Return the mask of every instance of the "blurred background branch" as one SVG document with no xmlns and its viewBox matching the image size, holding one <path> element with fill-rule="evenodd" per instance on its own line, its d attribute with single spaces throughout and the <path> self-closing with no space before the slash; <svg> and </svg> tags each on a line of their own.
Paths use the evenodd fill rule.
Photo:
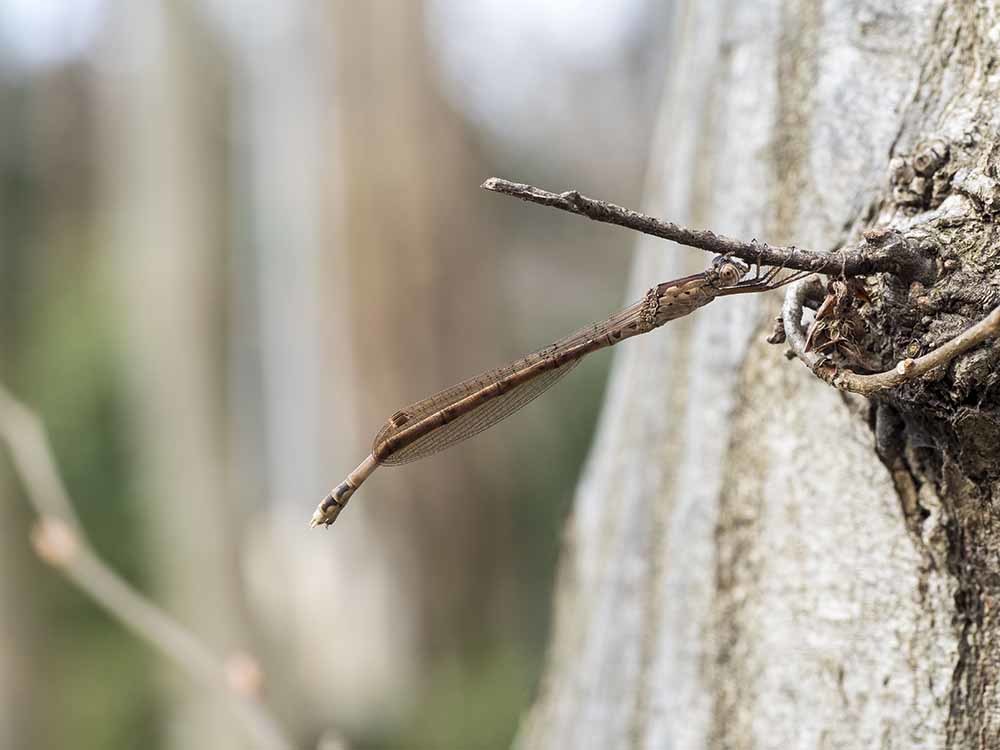
<svg viewBox="0 0 1000 750">
<path fill-rule="evenodd" d="M 6 444 L 14 466 L 38 519 L 32 533 L 32 542 L 38 556 L 59 571 L 130 630 L 176 663 L 206 688 L 224 694 L 234 717 L 257 747 L 273 750 L 290 750 L 293 746 L 283 735 L 276 722 L 256 698 L 261 683 L 255 661 L 249 655 L 233 654 L 226 660 L 219 659 L 195 636 L 141 595 L 97 556 L 87 539 L 57 470 L 41 421 L 0 384 L 0 436 Z"/>
</svg>

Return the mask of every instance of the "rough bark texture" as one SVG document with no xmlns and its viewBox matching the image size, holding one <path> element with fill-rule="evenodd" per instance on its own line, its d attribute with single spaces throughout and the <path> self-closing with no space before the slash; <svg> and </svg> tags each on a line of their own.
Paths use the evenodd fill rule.
<svg viewBox="0 0 1000 750">
<path fill-rule="evenodd" d="M 567 530 L 550 662 L 539 701 L 521 731 L 521 747 L 804 748 L 1000 748 L 997 678 L 998 500 L 996 347 L 974 351 L 933 382 L 910 387 L 877 404 L 842 396 L 764 342 L 777 299 L 732 299 L 718 303 L 619 353 L 598 438 Z M 873 227 L 891 227 L 920 242 L 936 257 L 940 278 L 930 289 L 873 277 L 863 347 L 887 363 L 926 351 L 984 315 L 998 300 L 996 143 L 1000 7 L 996 2 L 767 0 L 757 3 L 713 0 L 682 3 L 675 26 L 674 57 L 646 210 L 732 235 L 831 249 Z M 644 238 L 630 297 L 651 284 L 697 268 L 704 259 Z"/>
</svg>

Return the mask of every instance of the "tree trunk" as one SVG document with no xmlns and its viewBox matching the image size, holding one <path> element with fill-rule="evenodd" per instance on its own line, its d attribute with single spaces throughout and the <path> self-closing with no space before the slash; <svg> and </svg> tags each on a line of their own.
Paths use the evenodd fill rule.
<svg viewBox="0 0 1000 750">
<path fill-rule="evenodd" d="M 252 652 L 238 565 L 239 524 L 246 516 L 239 493 L 229 491 L 224 470 L 225 439 L 222 377 L 217 356 L 223 324 L 220 309 L 222 257 L 218 250 L 225 212 L 212 189 L 224 166 L 204 125 L 215 120 L 218 95 L 209 77 L 196 73 L 196 25 L 191 6 L 181 3 L 167 8 L 151 2 L 135 3 L 110 32 L 109 52 L 94 83 L 101 103 L 103 143 L 101 188 L 110 218 L 106 247 L 111 277 L 123 315 L 123 338 L 134 420 L 135 447 L 144 477 L 141 492 L 149 530 L 149 551 L 158 579 L 159 595 L 172 615 L 199 634 L 214 651 L 225 654 Z M 184 675 L 172 685 L 166 747 L 243 748 L 244 741 L 219 695 L 191 691 Z"/>
<path fill-rule="evenodd" d="M 844 397 L 764 340 L 779 306 L 779 297 L 725 299 L 619 351 L 596 444 L 577 495 L 562 561 L 552 649 L 542 692 L 519 737 L 520 747 L 797 748 L 999 747 L 1000 725 L 996 691 L 998 502 L 996 355 L 989 345 L 957 362 L 937 381 L 895 391 L 877 405 L 859 397 Z M 996 173 L 998 3 L 781 0 L 758 2 L 680 2 L 668 85 L 646 207 L 652 213 L 737 236 L 828 250 L 872 227 L 890 226 L 934 249 L 942 276 L 932 290 L 870 278 L 866 347 L 888 365 L 935 346 L 984 315 L 997 301 L 996 231 L 988 215 L 1000 207 Z M 707 258 L 644 238 L 629 297 L 657 282 L 703 267 Z M 949 155 L 936 173 L 922 176 L 910 156 L 935 138 Z M 880 436 L 897 424 L 894 444 L 874 440 L 877 410 Z"/>
</svg>

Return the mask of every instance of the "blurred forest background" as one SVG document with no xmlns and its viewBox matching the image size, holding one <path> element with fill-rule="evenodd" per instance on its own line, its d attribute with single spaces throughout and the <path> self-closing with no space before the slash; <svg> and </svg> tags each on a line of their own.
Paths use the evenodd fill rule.
<svg viewBox="0 0 1000 750">
<path fill-rule="evenodd" d="M 627 233 L 478 190 L 493 175 L 636 205 L 664 71 L 669 4 L 652 0 L 368 0 L 176 0 L 0 0 L 0 381 L 42 417 L 82 523 L 101 557 L 220 655 L 252 653 L 264 675 L 262 698 L 298 747 L 312 747 L 331 728 L 356 748 L 490 748 L 507 746 L 534 694 L 544 657 L 561 527 L 599 408 L 608 356 L 593 357 L 552 393 L 496 429 L 436 458 L 376 474 L 330 532 L 307 529 L 315 503 L 365 456 L 378 425 L 397 408 L 603 317 L 621 304 L 632 239 Z M 134 636 L 34 555 L 28 539 L 35 517 L 5 452 L 0 455 L 0 735 L 2 748 L 242 748 L 247 736 L 214 695 Z"/>
</svg>

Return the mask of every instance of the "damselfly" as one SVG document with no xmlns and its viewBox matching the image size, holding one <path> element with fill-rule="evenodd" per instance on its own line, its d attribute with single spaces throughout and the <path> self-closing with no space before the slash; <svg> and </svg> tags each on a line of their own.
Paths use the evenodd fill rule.
<svg viewBox="0 0 1000 750">
<path fill-rule="evenodd" d="M 568 372 L 586 355 L 631 337 L 649 332 L 670 321 L 687 315 L 721 296 L 768 291 L 810 275 L 810 271 L 798 271 L 779 279 L 782 269 L 776 267 L 749 277 L 749 266 L 741 260 L 728 256 L 716 256 L 710 267 L 703 272 L 662 283 L 650 289 L 642 300 L 602 321 L 596 323 L 514 362 L 471 378 L 394 413 L 376 434 L 370 455 L 320 503 L 312 518 L 311 526 L 332 524 L 359 486 L 381 465 L 399 465 L 428 456 L 489 428 L 533 400 Z"/>
</svg>

